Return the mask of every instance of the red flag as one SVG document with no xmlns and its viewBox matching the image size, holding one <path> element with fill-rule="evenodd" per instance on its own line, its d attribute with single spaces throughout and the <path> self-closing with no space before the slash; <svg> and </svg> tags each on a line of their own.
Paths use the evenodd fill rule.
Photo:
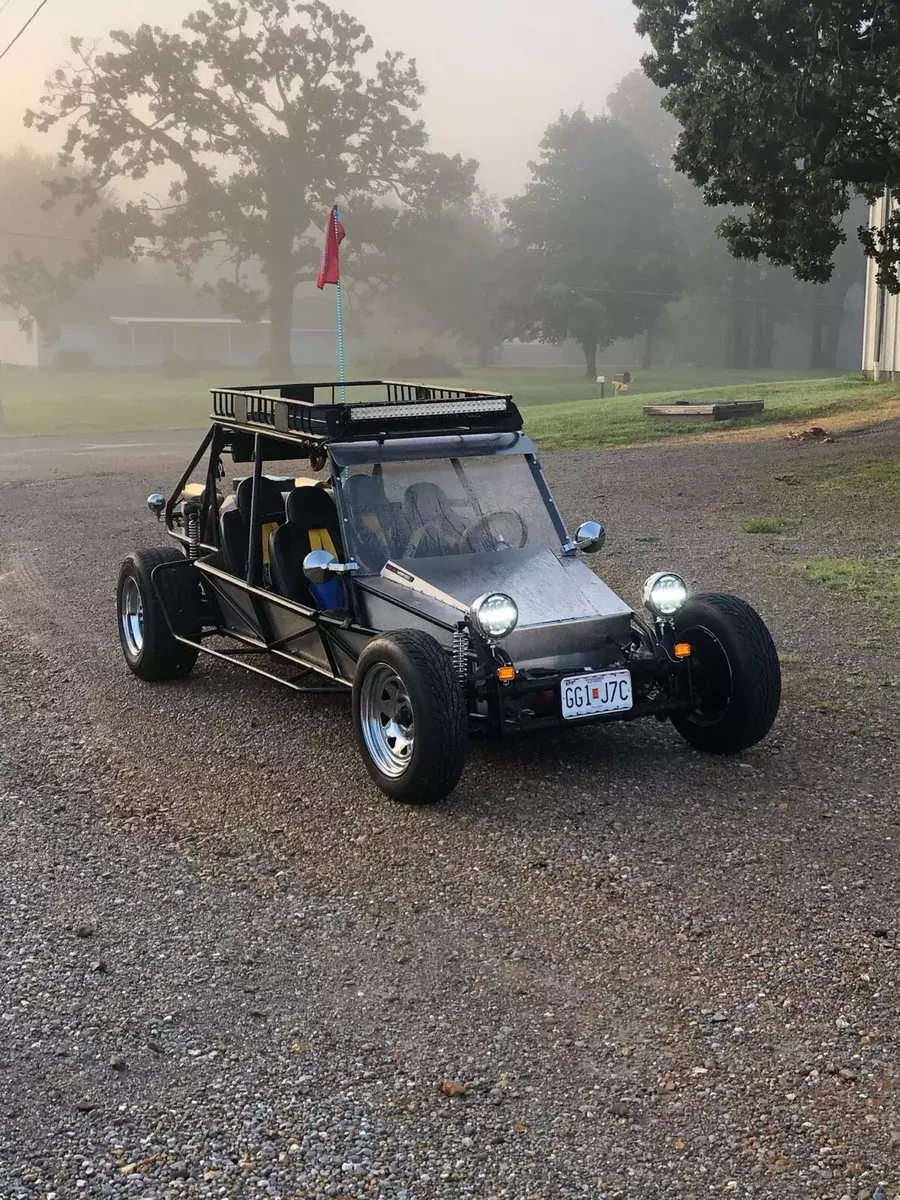
<svg viewBox="0 0 900 1200">
<path fill-rule="evenodd" d="M 340 279 L 339 264 L 339 246 L 345 235 L 345 230 L 339 218 L 337 204 L 330 209 L 325 244 L 321 253 L 319 269 L 316 283 L 318 288 L 322 289 L 325 284 L 338 284 Z"/>
</svg>

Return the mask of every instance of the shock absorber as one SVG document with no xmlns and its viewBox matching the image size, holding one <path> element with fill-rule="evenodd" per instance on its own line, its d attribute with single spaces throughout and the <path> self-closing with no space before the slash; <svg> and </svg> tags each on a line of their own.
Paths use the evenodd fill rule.
<svg viewBox="0 0 900 1200">
<path fill-rule="evenodd" d="M 184 507 L 185 530 L 188 540 L 188 558 L 194 560 L 200 557 L 200 505 L 195 501 L 189 501 Z"/>
<path fill-rule="evenodd" d="M 453 669 L 461 685 L 465 685 L 468 675 L 468 662 L 469 640 L 468 630 L 464 627 L 459 627 L 453 633 Z"/>
</svg>

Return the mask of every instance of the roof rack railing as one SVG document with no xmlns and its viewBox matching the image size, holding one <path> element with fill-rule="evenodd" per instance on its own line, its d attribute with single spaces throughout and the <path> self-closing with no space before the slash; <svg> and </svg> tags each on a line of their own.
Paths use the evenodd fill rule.
<svg viewBox="0 0 900 1200">
<path fill-rule="evenodd" d="M 511 394 L 392 380 L 367 380 L 363 381 L 250 385 L 212 390 L 213 406 L 212 420 L 229 426 L 268 432 L 276 436 L 317 443 L 330 440 L 414 436 L 471 429 L 505 431 L 522 429 L 522 420 Z M 342 387 L 350 392 L 347 403 L 339 402 Z M 372 398 L 372 389 L 383 393 Z"/>
</svg>

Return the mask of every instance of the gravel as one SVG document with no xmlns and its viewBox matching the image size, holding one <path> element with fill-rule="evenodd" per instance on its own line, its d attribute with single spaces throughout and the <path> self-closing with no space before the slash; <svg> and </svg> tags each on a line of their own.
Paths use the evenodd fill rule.
<svg viewBox="0 0 900 1200">
<path fill-rule="evenodd" d="M 900 826 L 897 635 L 867 613 L 805 583 L 792 557 L 897 542 L 898 518 L 886 509 L 877 528 L 833 495 L 777 483 L 800 463 L 872 456 L 900 440 L 883 432 L 879 445 L 852 437 L 824 447 L 769 442 L 550 455 L 545 465 L 568 522 L 601 516 L 611 535 L 598 567 L 627 596 L 652 567 L 679 566 L 706 585 L 741 591 L 764 612 L 785 657 L 785 707 L 771 739 L 736 763 L 701 758 L 663 724 L 577 730 L 475 751 L 456 795 L 431 811 L 394 807 L 373 788 L 352 746 L 344 699 L 300 700 L 222 664 L 201 662 L 185 684 L 143 686 L 125 671 L 115 641 L 112 592 L 118 561 L 135 544 L 163 540 L 142 510 L 143 495 L 175 478 L 186 451 L 166 445 L 13 454 L 1 442 L 0 549 L 0 1194 L 4 1200 L 118 1196 L 313 1197 L 784 1197 L 889 1199 L 900 1185 L 900 1115 L 897 1104 L 899 964 L 895 844 Z M 751 539 L 740 527 L 751 516 L 801 517 L 797 536 Z"/>
</svg>

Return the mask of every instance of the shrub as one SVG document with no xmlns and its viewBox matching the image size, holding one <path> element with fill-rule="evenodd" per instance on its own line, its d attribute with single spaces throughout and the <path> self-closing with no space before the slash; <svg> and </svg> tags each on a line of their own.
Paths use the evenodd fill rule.
<svg viewBox="0 0 900 1200">
<path fill-rule="evenodd" d="M 177 355 L 170 355 L 161 365 L 160 369 L 162 374 L 167 377 L 174 378 L 180 378 L 191 377 L 197 374 L 197 364 L 189 361 L 176 354 Z"/>
<path fill-rule="evenodd" d="M 387 367 L 385 372 L 388 378 L 411 379 L 446 378 L 458 376 L 461 372 L 454 362 L 438 352 L 423 349 L 415 353 L 402 355 L 391 362 Z"/>
<path fill-rule="evenodd" d="M 57 370 L 66 371 L 82 371 L 90 369 L 92 365 L 92 359 L 90 354 L 87 350 L 77 349 L 61 349 L 55 354 L 54 365 Z"/>
</svg>

